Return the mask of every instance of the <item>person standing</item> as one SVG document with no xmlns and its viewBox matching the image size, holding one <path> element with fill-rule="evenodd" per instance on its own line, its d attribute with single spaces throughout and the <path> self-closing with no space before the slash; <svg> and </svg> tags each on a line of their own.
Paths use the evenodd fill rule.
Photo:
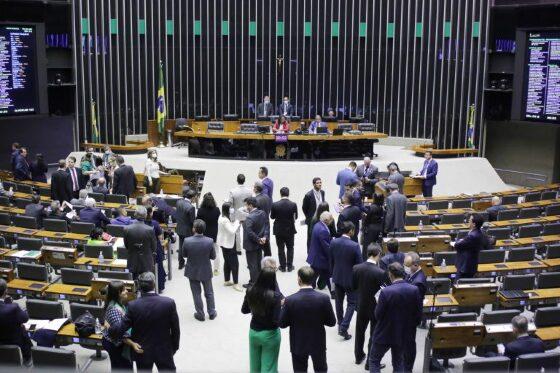
<svg viewBox="0 0 560 373">
<path fill-rule="evenodd" d="M 351 204 L 351 197 L 349 193 L 346 193 L 342 198 L 342 209 L 340 212 L 337 223 L 337 235 L 341 236 L 340 235 L 344 234 L 341 231 L 344 222 L 352 222 L 354 227 L 353 232 L 351 239 L 357 243 L 358 239 L 360 223 L 362 217 L 362 213 L 359 207 Z"/>
<path fill-rule="evenodd" d="M 380 269 L 387 270 L 390 265 L 395 262 L 399 263 L 400 265 L 404 265 L 405 254 L 398 251 L 399 247 L 399 242 L 396 238 L 391 238 L 386 244 L 387 249 L 387 253 L 383 256 L 379 262 Z"/>
<path fill-rule="evenodd" d="M 135 280 L 141 273 L 148 272 L 152 272 L 154 267 L 154 258 L 157 248 L 156 236 L 152 227 L 145 224 L 147 213 L 147 209 L 143 206 L 137 206 L 134 215 L 136 222 L 124 227 L 124 244 L 128 252 L 127 265 L 128 271 L 133 274 Z"/>
<path fill-rule="evenodd" d="M 65 201 L 69 202 L 72 198 L 72 181 L 70 175 L 66 171 L 66 161 L 62 158 L 58 163 L 58 169 L 51 176 L 51 200 L 58 200 L 61 204 Z"/>
<path fill-rule="evenodd" d="M 129 303 L 127 310 L 122 321 L 113 323 L 108 329 L 108 334 L 113 341 L 122 338 L 129 329 L 131 330 L 130 338 L 140 346 L 142 353 L 132 353 L 139 371 L 152 371 L 154 363 L 159 371 L 176 371 L 173 355 L 179 350 L 180 340 L 180 326 L 175 301 L 169 297 L 161 296 L 155 293 L 155 275 L 149 271 L 138 275 L 138 285 L 141 293 L 141 297 Z"/>
<path fill-rule="evenodd" d="M 372 340 L 372 345 L 369 357 L 369 373 L 379 373 L 381 361 L 386 352 L 390 349 L 391 353 L 393 370 L 398 373 L 404 371 L 403 354 L 403 348 L 415 333 L 415 329 L 421 323 L 423 299 L 417 287 L 404 281 L 405 274 L 403 267 L 400 263 L 392 263 L 387 270 L 391 284 L 381 290 L 375 312 L 376 324 Z"/>
<path fill-rule="evenodd" d="M 200 219 L 196 219 L 193 224 L 193 231 L 194 235 L 185 239 L 181 248 L 183 257 L 187 258 L 184 274 L 189 280 L 196 312 L 193 317 L 199 321 L 205 321 L 204 306 L 201 295 L 202 287 L 204 288 L 204 292 L 209 319 L 214 320 L 217 315 L 212 284 L 212 269 L 211 260 L 216 259 L 216 253 L 214 247 L 214 242 L 211 238 L 204 235 L 206 227 L 205 222 Z"/>
<path fill-rule="evenodd" d="M 14 179 L 19 181 L 22 180 L 31 180 L 30 173 L 30 167 L 27 158 L 28 153 L 26 148 L 22 147 L 20 150 L 20 153 L 16 160 L 15 167 L 14 175 Z"/>
<path fill-rule="evenodd" d="M 314 372 L 327 372 L 328 368 L 326 352 L 326 339 L 325 326 L 332 327 L 336 325 L 336 320 L 329 297 L 313 289 L 312 285 L 316 274 L 311 267 L 306 266 L 298 269 L 298 279 L 299 291 L 287 297 L 283 305 L 280 318 L 280 328 L 290 328 L 290 348 L 292 356 L 292 363 L 294 372 L 307 372 L 309 356 L 312 360 Z"/>
<path fill-rule="evenodd" d="M 164 238 L 163 231 L 158 221 L 156 221 L 153 217 L 154 208 L 150 206 L 146 207 L 147 215 L 145 220 L 145 224 L 153 228 L 156 239 L 156 245 L 155 265 L 157 265 L 157 277 L 158 293 L 164 292 L 165 288 L 165 283 L 167 278 L 167 274 L 164 267 L 163 263 L 165 256 L 162 243 Z"/>
<path fill-rule="evenodd" d="M 438 171 L 438 164 L 432 157 L 432 152 L 427 150 L 424 154 L 425 159 L 422 170 L 420 171 L 419 175 L 422 180 L 422 191 L 424 197 L 432 197 L 432 193 L 434 185 L 436 185 L 437 181 L 436 179 Z"/>
<path fill-rule="evenodd" d="M 291 116 L 295 115 L 295 111 L 293 106 L 290 103 L 289 96 L 284 96 L 283 101 L 278 107 L 277 113 L 278 115 Z"/>
<path fill-rule="evenodd" d="M 272 204 L 272 200 L 264 191 L 262 182 L 258 181 L 254 183 L 254 190 L 255 198 L 257 203 L 256 207 L 261 210 L 266 214 L 266 224 L 270 225 L 270 215 Z M 271 256 L 270 237 L 267 237 L 267 241 L 263 246 L 263 250 L 264 256 Z M 271 231 L 269 226 L 268 231 Z"/>
<path fill-rule="evenodd" d="M 273 181 L 268 176 L 268 168 L 266 167 L 260 167 L 259 169 L 258 176 L 263 188 L 262 192 L 268 196 L 272 203 L 273 195 L 274 184 Z"/>
<path fill-rule="evenodd" d="M 275 291 L 276 279 L 276 272 L 273 268 L 264 267 L 260 272 L 254 283 L 248 288 L 241 310 L 243 314 L 251 313 L 252 317 L 250 325 L 249 338 L 250 368 L 250 372 L 278 372 L 278 360 L 281 338 L 279 326 L 281 307 L 281 295 Z"/>
<path fill-rule="evenodd" d="M 373 196 L 373 202 L 370 206 L 362 225 L 362 256 L 365 261 L 367 258 L 367 249 L 371 243 L 380 243 L 383 232 L 384 218 L 385 212 L 383 206 L 384 202 L 384 198 L 382 194 L 376 193 Z"/>
<path fill-rule="evenodd" d="M 216 277 L 219 273 L 220 262 L 219 255 L 219 247 L 216 243 L 216 241 L 218 230 L 218 219 L 220 216 L 220 211 L 216 204 L 213 194 L 209 192 L 204 194 L 202 203 L 200 207 L 197 212 L 196 218 L 201 220 L 205 222 L 206 226 L 205 232 L 205 236 L 210 238 L 213 240 L 215 248 L 216 256 L 213 263 L 213 272 Z"/>
<path fill-rule="evenodd" d="M 274 109 L 272 104 L 271 104 L 269 96 L 264 96 L 263 101 L 264 102 L 259 103 L 257 107 L 257 118 L 262 117 L 268 117 L 274 114 Z"/>
<path fill-rule="evenodd" d="M 311 235 L 313 229 L 316 223 L 320 222 L 320 217 L 323 212 L 325 211 L 330 212 L 330 208 L 328 203 L 326 202 L 321 202 L 318 206 L 314 216 L 313 217 L 311 221 L 311 226 L 310 224 L 309 228 L 311 232 L 309 234 Z M 336 226 L 334 220 L 333 218 L 328 226 L 331 237 L 333 238 L 337 236 Z"/>
<path fill-rule="evenodd" d="M 354 266 L 352 272 L 352 286 L 357 295 L 357 314 L 355 332 L 355 344 L 354 351 L 356 364 L 361 364 L 369 354 L 371 347 L 371 337 L 375 328 L 376 321 L 375 316 L 375 310 L 377 303 L 375 296 L 380 289 L 387 281 L 387 277 L 384 271 L 378 265 L 381 252 L 381 247 L 376 243 L 370 243 L 367 250 L 367 260 Z M 370 331 L 368 342 L 367 355 L 363 350 L 365 339 L 365 333 L 369 323 Z M 366 359 L 366 371 L 368 367 L 368 363 Z"/>
<path fill-rule="evenodd" d="M 341 237 L 334 239 L 330 244 L 330 264 L 332 276 L 332 280 L 335 286 L 335 297 L 336 313 L 339 327 L 338 334 L 348 341 L 352 336 L 347 332 L 356 307 L 356 294 L 353 289 L 352 278 L 352 271 L 354 266 L 362 262 L 362 256 L 359 244 L 351 240 L 355 230 L 353 222 L 345 221 L 340 228 Z M 344 300 L 345 296 L 347 303 L 346 311 L 344 313 Z"/>
<path fill-rule="evenodd" d="M 246 210 L 248 214 L 243 226 L 243 248 L 245 249 L 247 262 L 250 274 L 250 279 L 249 284 L 244 285 L 246 288 L 255 282 L 258 276 L 260 268 L 260 261 L 262 260 L 263 248 L 268 241 L 269 233 L 269 227 L 268 218 L 265 212 L 257 208 L 257 202 L 254 197 L 250 197 L 245 200 Z"/>
<path fill-rule="evenodd" d="M 289 190 L 286 186 L 280 189 L 281 200 L 277 201 L 272 204 L 271 213 L 271 218 L 274 219 L 273 232 L 275 236 L 278 249 L 278 254 L 280 265 L 279 269 L 283 272 L 287 271 L 289 272 L 293 271 L 294 243 L 294 235 L 296 234 L 295 221 L 298 217 L 298 212 L 297 205 L 293 202 L 289 200 Z M 284 249 L 286 246 L 286 252 Z"/>
<path fill-rule="evenodd" d="M 243 209 L 245 205 L 245 199 L 252 196 L 252 192 L 250 188 L 244 185 L 245 183 L 245 174 L 237 174 L 237 182 L 238 186 L 229 191 L 228 201 L 232 206 L 234 210 L 231 219 L 240 221 L 241 229 L 236 230 L 236 246 L 240 253 L 242 245 L 242 225 L 246 217 L 246 213 Z"/>
<path fill-rule="evenodd" d="M 11 169 L 12 173 L 15 173 L 15 169 L 18 157 L 19 157 L 20 153 L 21 146 L 20 145 L 18 142 L 14 142 L 12 145 L 11 150 L 11 157 L 10 161 L 11 165 Z"/>
<path fill-rule="evenodd" d="M 119 154 L 116 158 L 116 162 L 118 166 L 115 170 L 113 174 L 112 189 L 112 193 L 114 194 L 125 195 L 128 199 L 136 191 L 137 183 L 136 177 L 133 168 L 129 165 L 124 164 L 124 157 Z"/>
<path fill-rule="evenodd" d="M 73 198 L 79 198 L 79 192 L 84 186 L 83 176 L 80 168 L 75 167 L 76 158 L 72 156 L 67 158 L 66 165 L 67 165 L 66 172 L 70 175 L 72 183 L 72 194 Z"/>
<path fill-rule="evenodd" d="M 389 175 L 387 181 L 388 184 L 395 183 L 398 187 L 399 193 L 404 194 L 404 187 L 405 179 L 403 175 L 399 172 L 399 169 L 396 163 L 392 162 L 388 167 Z"/>
<path fill-rule="evenodd" d="M 377 167 L 371 163 L 371 158 L 367 156 L 363 158 L 363 164 L 357 166 L 356 170 L 356 174 L 363 186 L 365 196 L 370 197 L 374 194 L 375 178 L 378 172 L 378 167 Z"/>
<path fill-rule="evenodd" d="M 160 186 L 160 175 L 165 173 L 160 170 L 160 165 L 157 160 L 158 156 L 156 150 L 150 150 L 147 154 L 148 159 L 145 164 L 144 173 L 144 185 L 146 188 L 146 193 L 149 194 L 155 193 L 159 193 L 161 189 Z"/>
<path fill-rule="evenodd" d="M 307 250 L 309 250 L 309 246 L 311 238 L 311 233 L 312 229 L 311 224 L 313 218 L 317 210 L 317 207 L 323 202 L 325 202 L 325 193 L 322 189 L 322 180 L 318 177 L 314 177 L 312 181 L 313 188 L 304 195 L 302 206 L 302 209 L 305 216 L 305 223 L 307 226 Z"/>
<path fill-rule="evenodd" d="M 280 115 L 274 123 L 272 130 L 273 133 L 289 133 L 290 124 L 289 123 L 285 116 L 281 115 Z"/>
<path fill-rule="evenodd" d="M 357 165 L 355 161 L 351 161 L 346 168 L 338 172 L 336 179 L 336 184 L 339 185 L 339 199 L 341 199 L 345 193 L 346 186 L 352 182 L 358 180 L 358 178 L 355 172 Z"/>
<path fill-rule="evenodd" d="M 332 292 L 330 281 L 331 274 L 330 269 L 330 246 L 332 238 L 330 233 L 329 226 L 334 220 L 330 212 L 325 211 L 320 214 L 320 221 L 315 224 L 313 228 L 311 241 L 308 255 L 306 260 L 313 270 L 315 274 L 315 279 L 312 286 L 321 289 L 327 286 L 332 295 Z"/>
<path fill-rule="evenodd" d="M 386 200 L 386 206 L 385 229 L 387 233 L 394 232 L 399 232 L 404 230 L 405 224 L 405 219 L 407 199 L 404 195 L 400 194 L 398 190 L 398 186 L 395 184 L 388 184 L 387 186 L 390 192 L 390 193 Z"/>
<path fill-rule="evenodd" d="M 481 228 L 484 222 L 482 216 L 478 214 L 472 214 L 469 219 L 469 228 L 470 230 L 467 236 L 456 241 L 454 246 L 457 253 L 456 262 L 456 266 L 457 270 L 456 279 L 465 278 L 473 278 L 478 269 L 479 254 L 485 244 L 485 238 Z"/>
<path fill-rule="evenodd" d="M 179 237 L 179 247 L 181 248 L 185 238 L 192 235 L 192 231 L 193 223 L 196 217 L 195 207 L 197 195 L 196 192 L 190 189 L 183 190 L 183 199 L 178 200 L 176 206 L 176 212 L 175 216 L 177 224 L 176 227 L 176 232 Z M 180 270 L 184 268 L 185 262 L 179 249 L 179 268 Z"/>
<path fill-rule="evenodd" d="M 46 173 L 48 172 L 48 168 L 45 162 L 42 154 L 36 154 L 36 158 L 30 165 L 31 180 L 33 181 L 46 183 L 47 181 Z"/>
<path fill-rule="evenodd" d="M 32 343 L 27 332 L 23 324 L 29 320 L 29 317 L 26 311 L 22 310 L 17 303 L 13 303 L 12 298 L 7 295 L 7 282 L 2 278 L 0 278 L 0 345 L 16 345 L 20 348 L 24 363 L 27 367 L 31 365 L 31 351 Z"/>
<path fill-rule="evenodd" d="M 234 289 L 238 291 L 242 291 L 242 287 L 239 286 L 238 281 L 239 267 L 238 254 L 240 253 L 241 247 L 236 245 L 236 235 L 240 225 L 239 220 L 232 220 L 234 213 L 232 206 L 230 202 L 226 202 L 222 205 L 221 214 L 218 220 L 218 230 L 216 244 L 221 247 L 224 260 L 224 286 L 233 286 Z M 232 283 L 230 280 L 230 274 L 233 281 Z"/>
</svg>

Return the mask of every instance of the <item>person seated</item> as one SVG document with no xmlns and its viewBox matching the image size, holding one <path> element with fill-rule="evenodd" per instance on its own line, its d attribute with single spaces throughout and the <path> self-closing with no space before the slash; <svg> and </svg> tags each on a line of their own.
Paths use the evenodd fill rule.
<svg viewBox="0 0 560 373">
<path fill-rule="evenodd" d="M 113 209 L 113 214 L 114 218 L 110 219 L 110 224 L 115 225 L 122 225 L 124 226 L 129 225 L 135 222 L 137 220 L 131 219 L 133 218 L 127 216 L 127 212 L 126 208 L 122 207 L 117 208 L 119 209 Z"/>
<path fill-rule="evenodd" d="M 545 347 L 544 343 L 541 339 L 528 335 L 528 321 L 526 317 L 521 315 L 517 316 L 513 317 L 512 321 L 513 333 L 516 339 L 509 343 L 505 344 L 504 355 L 510 359 L 510 369 L 514 369 L 517 357 L 524 354 L 535 353 L 545 353 Z"/>
<path fill-rule="evenodd" d="M 31 351 L 32 343 L 27 332 L 26 331 L 23 324 L 27 322 L 29 319 L 27 312 L 21 309 L 18 304 L 12 302 L 12 298 L 7 295 L 7 284 L 5 280 L 0 278 L 0 345 L 16 345 L 20 347 L 25 366 L 31 366 Z"/>
<path fill-rule="evenodd" d="M 90 232 L 90 237 L 87 242 L 87 245 L 106 245 L 107 243 L 103 238 L 103 229 L 99 228 L 100 227 L 96 227 Z"/>
<path fill-rule="evenodd" d="M 100 177 L 97 179 L 97 183 L 92 189 L 92 191 L 95 193 L 99 193 L 105 195 L 109 193 L 109 191 L 107 187 L 106 186 L 106 180 L 104 177 Z"/>
<path fill-rule="evenodd" d="M 316 115 L 314 121 L 310 123 L 308 130 L 309 133 L 312 134 L 316 134 L 317 132 L 317 128 L 320 128 L 327 127 L 326 123 L 324 121 L 323 123 L 320 115 Z"/>
<path fill-rule="evenodd" d="M 33 194 L 31 198 L 31 203 L 25 207 L 25 216 L 30 216 L 35 218 L 37 222 L 38 228 L 42 228 L 43 224 L 43 219 L 46 215 L 44 207 L 40 202 L 40 196 L 37 194 Z"/>
<path fill-rule="evenodd" d="M 489 217 L 489 221 L 496 221 L 498 217 L 499 211 L 500 211 L 505 209 L 503 205 L 501 205 L 501 198 L 498 196 L 494 196 L 491 201 L 492 205 L 492 206 L 486 209 L 486 213 L 487 212 Z"/>
<path fill-rule="evenodd" d="M 85 208 L 82 209 L 79 214 L 80 220 L 82 222 L 87 222 L 95 224 L 96 227 L 102 227 L 103 225 L 110 224 L 110 221 L 103 213 L 100 208 L 95 208 L 95 200 L 89 197 L 85 199 Z"/>
<path fill-rule="evenodd" d="M 88 191 L 85 189 L 81 189 L 79 192 L 79 197 L 78 199 L 74 198 L 70 200 L 70 204 L 73 206 L 85 206 L 85 201 L 87 197 L 88 199 Z"/>
<path fill-rule="evenodd" d="M 397 262 L 402 265 L 404 265 L 405 253 L 398 252 L 399 244 L 398 240 L 394 239 L 389 240 L 386 245 L 388 253 L 385 254 L 381 259 L 379 265 L 382 270 L 387 270 L 390 264 Z"/>
<path fill-rule="evenodd" d="M 276 120 L 272 130 L 273 133 L 288 133 L 289 131 L 289 124 L 285 116 L 284 115 L 280 115 L 280 117 Z"/>
<path fill-rule="evenodd" d="M 496 237 L 491 235 L 484 234 L 484 238 L 482 250 L 490 250 L 495 249 L 496 241 Z"/>
<path fill-rule="evenodd" d="M 50 211 L 48 214 L 45 218 L 50 219 L 54 219 L 63 220 L 67 222 L 67 224 L 71 224 L 72 220 L 66 216 L 66 211 L 65 213 L 64 209 L 67 205 L 67 201 L 64 201 L 62 207 L 58 200 L 53 200 L 50 205 Z"/>
</svg>

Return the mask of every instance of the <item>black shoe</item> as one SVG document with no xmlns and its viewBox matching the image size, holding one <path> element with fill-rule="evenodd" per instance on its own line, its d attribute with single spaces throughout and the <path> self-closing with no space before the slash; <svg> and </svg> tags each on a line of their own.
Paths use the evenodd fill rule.
<svg viewBox="0 0 560 373">
<path fill-rule="evenodd" d="M 178 269 L 180 270 L 184 269 L 185 265 L 185 263 L 179 263 L 179 265 Z"/>
<path fill-rule="evenodd" d="M 364 367 L 366 371 L 369 371 L 369 364 L 370 363 L 366 362 L 365 367 Z M 380 370 L 385 368 L 386 366 L 386 364 L 380 364 Z"/>
<path fill-rule="evenodd" d="M 282 272 L 286 272 L 286 268 L 281 266 L 280 265 L 279 270 Z"/>
<path fill-rule="evenodd" d="M 289 265 L 287 269 L 288 272 L 291 272 L 295 269 L 293 265 Z"/>
<path fill-rule="evenodd" d="M 197 314 L 199 313 L 194 313 L 194 318 L 197 320 L 202 322 L 205 321 L 205 317 L 201 315 Z"/>
<path fill-rule="evenodd" d="M 369 365 L 367 361 L 364 368 L 365 368 L 365 370 L 369 372 Z"/>
<path fill-rule="evenodd" d="M 341 331 L 340 330 L 338 334 L 344 338 L 344 340 L 349 340 L 353 337 L 346 331 L 343 332 Z"/>
<path fill-rule="evenodd" d="M 209 315 L 209 319 L 212 320 L 214 320 L 217 316 L 217 312 L 213 313 L 215 314 Z"/>
<path fill-rule="evenodd" d="M 249 283 L 241 285 L 244 286 L 242 287 L 248 289 L 251 285 L 252 284 Z"/>
<path fill-rule="evenodd" d="M 361 357 L 357 358 L 356 357 L 355 364 L 358 365 L 359 365 L 363 363 L 366 358 L 366 356 L 364 353 Z"/>
</svg>

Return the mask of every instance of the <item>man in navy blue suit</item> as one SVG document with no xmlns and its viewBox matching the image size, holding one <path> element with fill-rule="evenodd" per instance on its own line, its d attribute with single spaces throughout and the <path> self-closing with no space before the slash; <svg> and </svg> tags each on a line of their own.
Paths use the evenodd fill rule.
<svg viewBox="0 0 560 373">
<path fill-rule="evenodd" d="M 404 268 L 406 275 L 406 281 L 411 284 L 416 286 L 420 293 L 421 298 L 423 299 L 425 295 L 427 286 L 426 283 L 426 277 L 420 266 L 420 256 L 415 252 L 408 252 L 405 257 L 404 262 Z M 412 372 L 416 355 L 416 343 L 415 339 L 416 335 L 416 329 L 414 329 L 413 333 L 404 346 L 403 351 L 404 368 L 406 372 Z"/>
<path fill-rule="evenodd" d="M 515 340 L 505 345 L 504 356 L 508 357 L 511 360 L 510 365 L 510 370 L 514 368 L 516 359 L 520 355 L 532 353 L 545 353 L 545 347 L 544 343 L 541 339 L 534 337 L 528 335 L 528 321 L 526 317 L 521 315 L 513 317 L 512 322 L 513 332 L 516 338 Z"/>
<path fill-rule="evenodd" d="M 381 259 L 379 265 L 382 270 L 387 270 L 390 264 L 397 262 L 402 265 L 404 264 L 405 255 L 398 251 L 399 245 L 399 241 L 393 238 L 387 242 L 386 246 L 388 251 Z"/>
<path fill-rule="evenodd" d="M 421 323 L 423 300 L 417 287 L 405 281 L 405 273 L 402 265 L 398 263 L 392 263 L 387 270 L 392 284 L 381 290 L 375 312 L 375 316 L 377 321 L 373 337 L 373 341 L 369 359 L 370 373 L 380 373 L 380 363 L 386 352 L 390 349 L 392 358 L 393 371 L 400 372 L 404 370 L 403 357 L 403 348 L 413 336 L 416 328 Z"/>
<path fill-rule="evenodd" d="M 315 278 L 319 283 L 327 285 L 331 292 L 330 279 L 330 246 L 332 238 L 328 227 L 334 219 L 329 211 L 324 211 L 320 216 L 320 221 L 315 224 L 313 228 L 308 256 L 306 261 L 315 272 Z M 313 282 L 313 287 L 316 287 L 316 281 Z"/>
<path fill-rule="evenodd" d="M 344 221 L 340 227 L 341 237 L 334 239 L 330 245 L 330 265 L 332 273 L 332 279 L 335 286 L 335 298 L 336 312 L 339 328 L 339 333 L 345 340 L 349 340 L 352 336 L 347 332 L 356 307 L 356 293 L 353 288 L 352 276 L 352 272 L 354 265 L 359 264 L 363 261 L 359 244 L 351 239 L 355 230 L 353 222 L 348 221 Z M 343 306 L 345 296 L 347 300 L 347 305 L 345 313 Z"/>
<path fill-rule="evenodd" d="M 5 280 L 1 278 L 0 279 L 0 345 L 16 345 L 20 347 L 22 355 L 26 365 L 31 361 L 31 348 L 32 344 L 28 335 L 23 326 L 29 319 L 27 312 L 21 309 L 16 303 L 12 303 L 12 299 L 6 295 L 7 288 L 7 284 Z"/>
<path fill-rule="evenodd" d="M 29 164 L 27 161 L 27 149 L 22 147 L 20 150 L 20 155 L 16 158 L 14 174 L 14 178 L 17 180 L 29 180 L 31 179 L 30 175 L 30 171 Z"/>
<path fill-rule="evenodd" d="M 419 176 L 423 179 L 422 186 L 423 197 L 432 197 L 432 193 L 433 187 L 437 182 L 436 178 L 438 171 L 438 164 L 432 157 L 432 151 L 426 151 L 424 155 L 425 159 L 422 170 L 420 171 Z"/>
<path fill-rule="evenodd" d="M 95 208 L 95 199 L 87 197 L 84 203 L 86 207 L 80 210 L 79 216 L 81 222 L 86 222 L 95 224 L 96 227 L 101 227 L 101 228 L 105 225 L 110 224 L 110 220 L 101 212 L 101 209 Z"/>
<path fill-rule="evenodd" d="M 480 214 L 472 214 L 469 219 L 470 231 L 465 237 L 455 242 L 455 250 L 457 251 L 456 264 L 457 272 L 456 279 L 465 278 L 472 278 L 477 271 L 479 259 L 479 253 L 485 244 L 484 234 L 480 231 L 484 221 Z"/>
<path fill-rule="evenodd" d="M 325 326 L 333 327 L 337 323 L 330 300 L 328 296 L 312 289 L 315 273 L 311 267 L 306 266 L 298 269 L 298 283 L 301 290 L 286 298 L 281 312 L 280 323 L 281 328 L 290 327 L 290 346 L 292 357 L 293 368 L 295 372 L 307 372 L 309 356 L 311 357 L 315 372 L 326 372 L 328 368 L 326 356 L 326 343 Z"/>
<path fill-rule="evenodd" d="M 339 236 L 343 234 L 341 231 L 344 222 L 352 222 L 355 228 L 353 233 L 351 239 L 357 243 L 358 242 L 359 228 L 360 221 L 362 217 L 362 213 L 359 207 L 351 204 L 352 197 L 350 193 L 345 193 L 342 198 L 342 209 L 340 212 L 337 223 L 337 235 Z"/>
<path fill-rule="evenodd" d="M 345 188 L 351 181 L 358 180 L 358 177 L 355 172 L 357 165 L 355 161 L 351 161 L 346 168 L 338 172 L 336 180 L 336 184 L 339 185 L 339 198 L 342 198 L 345 192 Z"/>
</svg>

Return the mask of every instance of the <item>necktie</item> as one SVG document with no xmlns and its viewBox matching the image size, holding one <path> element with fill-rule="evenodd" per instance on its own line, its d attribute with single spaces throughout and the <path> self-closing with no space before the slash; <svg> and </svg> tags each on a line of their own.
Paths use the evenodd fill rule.
<svg viewBox="0 0 560 373">
<path fill-rule="evenodd" d="M 70 171 L 72 178 L 73 185 L 73 189 L 74 191 L 78 190 L 76 172 L 74 168 L 71 168 Z"/>
</svg>

